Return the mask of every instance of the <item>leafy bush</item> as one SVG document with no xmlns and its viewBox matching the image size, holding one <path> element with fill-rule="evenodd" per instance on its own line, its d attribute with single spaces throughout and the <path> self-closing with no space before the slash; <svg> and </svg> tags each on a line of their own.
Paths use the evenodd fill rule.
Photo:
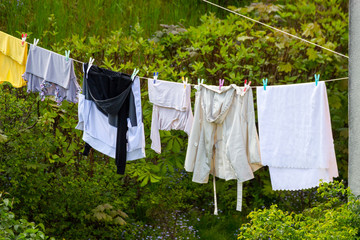
<svg viewBox="0 0 360 240">
<path fill-rule="evenodd" d="M 352 195 L 348 187 L 346 190 L 342 182 L 335 182 L 333 183 L 322 183 L 317 191 L 317 197 L 322 200 L 318 202 L 315 207 L 309 209 L 305 209 L 302 213 L 298 214 L 281 210 L 277 205 L 273 205 L 268 209 L 254 211 L 249 214 L 250 222 L 241 226 L 238 239 L 360 239 L 360 199 Z M 350 200 L 346 202 L 346 197 Z"/>
<path fill-rule="evenodd" d="M 50 239 L 44 233 L 45 229 L 43 224 L 38 224 L 37 226 L 34 222 L 29 222 L 25 219 L 15 219 L 15 214 L 10 211 L 12 207 L 13 202 L 8 198 L 4 198 L 3 195 L 7 193 L 0 192 L 0 239 L 32 239 L 36 240 L 45 239 Z"/>
</svg>

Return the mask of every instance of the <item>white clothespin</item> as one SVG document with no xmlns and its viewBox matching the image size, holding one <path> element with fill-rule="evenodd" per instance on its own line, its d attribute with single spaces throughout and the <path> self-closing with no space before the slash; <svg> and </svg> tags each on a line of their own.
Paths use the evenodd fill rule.
<svg viewBox="0 0 360 240">
<path fill-rule="evenodd" d="M 88 66 L 86 74 L 88 77 L 88 73 L 90 69 L 93 64 L 94 60 L 94 58 L 90 57 Z"/>
<path fill-rule="evenodd" d="M 27 34 L 27 33 L 23 34 L 22 35 L 22 46 L 24 46 L 25 40 L 26 42 Z"/>
<path fill-rule="evenodd" d="M 184 89 L 186 89 L 186 86 L 188 82 L 188 77 L 186 77 L 186 81 L 183 79 L 185 79 L 183 76 L 182 79 L 184 85 Z"/>
<path fill-rule="evenodd" d="M 153 84 L 155 84 L 157 79 L 158 79 L 158 72 L 155 73 L 154 71 L 154 73 L 153 77 L 154 75 L 153 80 L 154 78 Z"/>
<path fill-rule="evenodd" d="M 65 57 L 66 61 L 69 61 L 70 51 L 71 50 L 65 50 Z"/>
<path fill-rule="evenodd" d="M 201 82 L 199 77 L 198 80 L 198 86 L 201 86 L 199 85 L 204 83 L 204 79 L 201 79 Z"/>
<path fill-rule="evenodd" d="M 33 45 L 36 46 L 37 46 L 37 45 L 39 41 L 39 39 L 34 38 L 34 42 Z"/>
</svg>

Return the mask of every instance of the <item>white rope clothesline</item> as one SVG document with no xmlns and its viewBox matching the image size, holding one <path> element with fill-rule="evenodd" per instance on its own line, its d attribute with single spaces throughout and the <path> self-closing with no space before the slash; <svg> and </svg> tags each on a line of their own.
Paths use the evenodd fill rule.
<svg viewBox="0 0 360 240">
<path fill-rule="evenodd" d="M 343 80 L 349 79 L 348 78 L 348 77 L 345 77 L 341 78 L 332 79 L 324 80 L 320 80 L 318 81 L 329 82 Z M 138 77 L 141 79 L 154 80 L 153 78 L 142 77 Z M 255 85 L 251 86 L 251 88 L 262 87 L 262 85 L 254 86 Z M 193 86 L 197 86 L 197 84 L 187 84 Z M 169 80 L 164 80 L 158 79 L 157 80 L 163 81 L 167 81 Z M 272 85 L 275 86 L 277 85 Z"/>
<path fill-rule="evenodd" d="M 203 1 L 217 7 L 232 13 L 240 16 L 249 20 L 260 24 L 277 31 L 282 33 L 300 40 L 305 42 L 316 46 L 331 52 L 343 57 L 348 58 L 350 58 L 349 57 L 341 53 L 334 51 L 330 49 L 304 39 L 297 36 L 284 31 L 269 25 L 259 21 L 246 16 L 236 12 L 229 9 L 213 3 L 206 0 L 201 0 Z"/>
<path fill-rule="evenodd" d="M 318 80 L 321 81 L 328 82 L 342 80 L 348 79 L 348 77 L 344 77 L 342 78 L 333 79 L 323 80 Z M 154 78 L 142 77 L 138 76 L 140 80 L 141 79 L 154 80 Z M 76 62 L 81 63 L 79 64 L 84 64 L 84 62 L 71 58 L 69 58 Z M 197 84 L 192 84 L 188 83 L 188 85 L 193 86 L 197 86 Z M 254 85 L 250 87 L 253 88 L 253 89 L 257 87 L 259 87 L 262 85 L 256 86 L 255 87 Z M 169 81 L 167 80 L 155 79 L 157 80 L 164 81 Z M 33 45 L 32 43 L 26 42 L 27 44 L 32 45 Z"/>
</svg>

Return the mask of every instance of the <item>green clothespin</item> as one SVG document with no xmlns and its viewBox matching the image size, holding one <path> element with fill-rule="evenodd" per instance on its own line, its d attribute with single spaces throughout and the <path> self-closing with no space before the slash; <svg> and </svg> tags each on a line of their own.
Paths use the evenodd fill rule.
<svg viewBox="0 0 360 240">
<path fill-rule="evenodd" d="M 140 70 L 135 68 L 131 76 L 132 81 L 134 81 L 135 78 L 139 71 Z"/>
<path fill-rule="evenodd" d="M 69 59 L 70 54 L 70 50 L 65 50 L 65 58 L 67 62 Z"/>
</svg>

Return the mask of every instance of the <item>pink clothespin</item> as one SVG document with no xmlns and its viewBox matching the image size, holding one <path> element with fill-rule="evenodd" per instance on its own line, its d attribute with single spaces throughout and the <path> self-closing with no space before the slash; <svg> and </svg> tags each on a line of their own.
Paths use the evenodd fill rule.
<svg viewBox="0 0 360 240">
<path fill-rule="evenodd" d="M 247 81 L 245 78 L 244 85 L 244 92 L 246 92 L 246 90 L 250 87 L 251 83 L 251 82 L 250 80 L 248 85 L 247 82 Z"/>
<path fill-rule="evenodd" d="M 24 47 L 24 43 L 26 40 L 27 36 L 26 32 L 25 34 L 22 34 L 22 44 Z"/>
<path fill-rule="evenodd" d="M 221 92 L 221 88 L 224 84 L 224 79 L 220 80 L 222 79 L 219 79 L 219 89 Z"/>
</svg>

